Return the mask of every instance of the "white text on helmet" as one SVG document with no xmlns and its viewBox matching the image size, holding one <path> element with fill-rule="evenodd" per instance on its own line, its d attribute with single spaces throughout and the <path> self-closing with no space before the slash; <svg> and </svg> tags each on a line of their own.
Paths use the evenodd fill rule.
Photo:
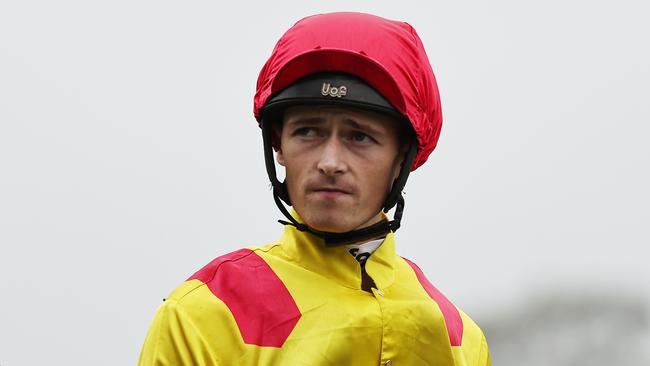
<svg viewBox="0 0 650 366">
<path fill-rule="evenodd" d="M 329 83 L 323 83 L 321 93 L 324 96 L 328 96 L 341 98 L 347 94 L 347 87 L 343 85 L 338 87 L 334 87 Z"/>
</svg>

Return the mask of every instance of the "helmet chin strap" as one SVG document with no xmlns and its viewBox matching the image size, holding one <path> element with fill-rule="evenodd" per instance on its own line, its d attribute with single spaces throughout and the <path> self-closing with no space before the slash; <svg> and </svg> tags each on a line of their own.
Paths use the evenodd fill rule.
<svg viewBox="0 0 650 366">
<path fill-rule="evenodd" d="M 404 204 L 404 200 L 401 194 L 398 196 L 396 209 L 394 219 L 390 221 L 384 220 L 370 226 L 350 231 L 340 233 L 332 232 L 328 232 L 316 230 L 303 223 L 298 222 L 288 211 L 281 201 L 277 194 L 273 193 L 274 200 L 279 209 L 289 221 L 279 220 L 277 221 L 284 225 L 290 225 L 295 227 L 300 231 L 307 232 L 323 239 L 326 246 L 338 246 L 362 242 L 386 236 L 390 231 L 394 232 L 400 227 Z"/>
<path fill-rule="evenodd" d="M 278 220 L 281 224 L 295 226 L 299 231 L 308 232 L 323 239 L 327 246 L 338 246 L 366 241 L 385 236 L 390 232 L 396 232 L 400 227 L 405 203 L 402 194 L 402 190 L 406 183 L 414 159 L 417 153 L 417 143 L 411 141 L 399 173 L 393 184 L 384 204 L 383 210 L 386 214 L 392 207 L 396 206 L 393 221 L 383 220 L 375 224 L 363 228 L 340 233 L 320 231 L 312 228 L 305 224 L 297 221 L 289 212 L 282 202 L 292 205 L 285 182 L 280 182 L 277 178 L 273 153 L 272 138 L 272 127 L 262 119 L 261 125 L 263 138 L 266 170 L 273 186 L 273 198 L 278 208 L 289 221 Z"/>
</svg>

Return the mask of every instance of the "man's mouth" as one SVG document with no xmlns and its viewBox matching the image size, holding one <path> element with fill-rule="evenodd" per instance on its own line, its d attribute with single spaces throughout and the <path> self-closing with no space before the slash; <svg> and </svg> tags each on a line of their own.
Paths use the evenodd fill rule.
<svg viewBox="0 0 650 366">
<path fill-rule="evenodd" d="M 351 194 L 352 193 L 348 190 L 344 188 L 338 187 L 318 187 L 311 190 L 314 193 L 325 198 L 335 198 L 340 197 Z"/>
<path fill-rule="evenodd" d="M 348 194 L 349 192 L 342 189 L 336 188 L 317 188 L 319 189 L 315 189 L 315 191 L 322 192 L 331 192 Z"/>
</svg>

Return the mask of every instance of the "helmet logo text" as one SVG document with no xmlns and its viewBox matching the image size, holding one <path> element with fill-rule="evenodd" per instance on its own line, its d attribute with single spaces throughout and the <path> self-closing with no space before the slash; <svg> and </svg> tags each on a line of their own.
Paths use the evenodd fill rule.
<svg viewBox="0 0 650 366">
<path fill-rule="evenodd" d="M 347 93 L 347 87 L 343 85 L 342 85 L 338 87 L 333 86 L 332 87 L 330 83 L 323 83 L 322 85 L 321 94 L 324 96 L 328 96 L 340 98 L 346 95 Z"/>
</svg>

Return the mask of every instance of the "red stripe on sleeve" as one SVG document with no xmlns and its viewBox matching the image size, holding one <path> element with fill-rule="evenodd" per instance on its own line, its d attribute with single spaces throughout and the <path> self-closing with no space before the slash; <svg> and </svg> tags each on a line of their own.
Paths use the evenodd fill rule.
<svg viewBox="0 0 650 366">
<path fill-rule="evenodd" d="M 300 312 L 294 300 L 286 287 L 266 262 L 252 250 L 242 249 L 220 257 L 214 260 L 202 269 L 193 275 L 190 279 L 197 279 L 205 283 L 214 295 L 224 302 L 233 315 L 245 343 L 261 346 L 281 347 L 294 328 L 301 316 Z"/>
<path fill-rule="evenodd" d="M 428 294 L 438 305 L 443 315 L 450 341 L 451 346 L 460 346 L 462 342 L 463 328 L 463 323 L 458 310 L 442 293 L 431 284 L 417 265 L 405 258 L 403 259 L 413 268 L 418 280 Z"/>
</svg>

